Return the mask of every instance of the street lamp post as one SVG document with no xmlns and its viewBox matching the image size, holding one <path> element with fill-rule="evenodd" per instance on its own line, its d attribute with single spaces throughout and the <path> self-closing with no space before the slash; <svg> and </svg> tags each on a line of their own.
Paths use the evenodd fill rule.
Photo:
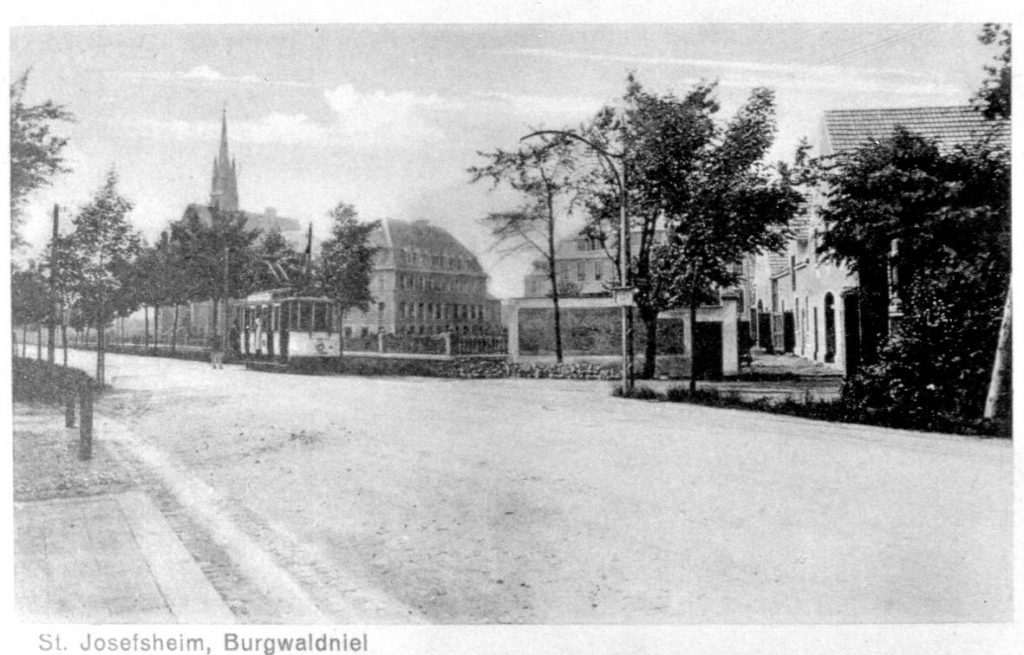
<svg viewBox="0 0 1024 655">
<path fill-rule="evenodd" d="M 573 132 L 558 130 L 539 130 L 522 137 L 521 141 L 537 136 L 551 134 L 571 138 L 583 143 L 602 156 L 612 173 L 620 192 L 619 278 L 619 287 L 613 290 L 616 302 L 621 308 L 622 389 L 624 394 L 631 393 L 633 386 L 633 289 L 629 281 L 630 233 L 628 222 L 626 169 L 625 162 L 625 153 L 611 153 L 587 139 Z M 619 159 L 621 164 L 621 172 L 614 164 L 614 159 Z"/>
</svg>

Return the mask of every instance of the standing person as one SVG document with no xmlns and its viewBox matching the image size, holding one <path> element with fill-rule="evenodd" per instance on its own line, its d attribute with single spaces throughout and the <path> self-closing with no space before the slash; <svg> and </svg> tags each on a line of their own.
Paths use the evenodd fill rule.
<svg viewBox="0 0 1024 655">
<path fill-rule="evenodd" d="M 211 357 L 211 364 L 214 369 L 223 369 L 223 364 L 224 353 L 222 339 L 215 333 L 208 339 L 208 345 Z"/>
</svg>

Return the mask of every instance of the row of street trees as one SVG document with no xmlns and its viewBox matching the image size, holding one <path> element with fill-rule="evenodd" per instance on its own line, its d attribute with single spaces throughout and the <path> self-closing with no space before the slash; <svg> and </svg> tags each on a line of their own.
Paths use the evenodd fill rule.
<svg viewBox="0 0 1024 655">
<path fill-rule="evenodd" d="M 246 227 L 245 213 L 191 205 L 152 245 L 146 243 L 129 219 L 134 204 L 119 192 L 117 175 L 112 169 L 92 199 L 75 213 L 70 232 L 55 235 L 39 260 L 12 269 L 12 322 L 26 330 L 29 325 L 58 324 L 64 335 L 66 364 L 67 328 L 97 332 L 97 383 L 105 382 L 106 331 L 116 317 L 125 317 L 144 308 L 148 342 L 150 307 L 154 310 L 154 334 L 159 335 L 160 307 L 174 306 L 171 349 L 175 349 L 178 330 L 178 306 L 191 301 L 212 300 L 216 332 L 226 333 L 224 313 L 225 300 L 261 289 L 289 287 L 300 293 L 329 297 L 337 301 L 342 311 L 355 307 L 367 311 L 370 301 L 369 284 L 375 249 L 369 245 L 369 235 L 378 223 L 359 221 L 355 208 L 340 202 L 329 214 L 332 220 L 331 237 L 323 242 L 319 259 L 311 257 L 311 230 L 305 253 L 299 253 L 277 229 L 263 234 Z M 57 172 L 68 172 L 61 156 L 68 139 L 53 134 L 56 123 L 72 119 L 69 111 L 50 100 L 35 106 L 24 102 L 28 72 L 11 85 L 11 187 L 12 243 L 15 250 L 26 248 L 20 233 L 23 206 L 30 193 L 46 185 Z"/>
<path fill-rule="evenodd" d="M 148 308 L 154 308 L 154 334 L 159 334 L 160 307 L 175 307 L 170 346 L 173 353 L 176 346 L 179 305 L 193 301 L 212 301 L 215 333 L 226 334 L 225 301 L 260 289 L 290 287 L 299 293 L 329 297 L 337 301 L 342 311 L 357 306 L 365 311 L 373 299 L 368 290 L 375 249 L 367 242 L 376 222 L 359 222 L 355 209 L 341 202 L 330 214 L 333 220 L 331 237 L 322 244 L 320 257 L 313 261 L 309 253 L 301 254 L 276 230 L 264 234 L 246 228 L 244 213 L 193 207 L 152 245 L 146 245 L 127 219 L 133 204 L 117 192 L 117 177 L 112 171 L 91 202 L 84 206 L 73 219 L 73 230 L 49 245 L 56 250 L 55 264 L 34 265 L 14 275 L 15 320 L 23 325 L 45 323 L 55 312 L 66 338 L 67 327 L 97 330 L 97 381 L 103 382 L 105 375 L 106 330 L 116 317 L 124 317 L 144 308 L 148 346 Z M 205 221 L 199 211 L 208 211 Z"/>
</svg>

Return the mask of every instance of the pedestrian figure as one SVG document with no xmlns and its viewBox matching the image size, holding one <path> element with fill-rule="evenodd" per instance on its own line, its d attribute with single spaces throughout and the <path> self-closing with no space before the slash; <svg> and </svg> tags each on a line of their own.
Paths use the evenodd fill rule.
<svg viewBox="0 0 1024 655">
<path fill-rule="evenodd" d="M 222 339 L 217 335 L 215 334 L 210 337 L 208 344 L 210 352 L 212 369 L 223 369 L 223 364 L 224 353 Z"/>
</svg>

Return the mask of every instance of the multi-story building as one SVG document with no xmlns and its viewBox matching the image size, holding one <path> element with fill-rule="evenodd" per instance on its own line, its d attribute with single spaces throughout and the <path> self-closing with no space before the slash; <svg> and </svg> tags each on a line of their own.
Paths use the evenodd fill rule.
<svg viewBox="0 0 1024 655">
<path fill-rule="evenodd" d="M 560 295 L 571 296 L 591 296 L 608 295 L 618 276 L 614 258 L 597 239 L 581 235 L 563 240 L 557 244 L 555 253 L 556 267 L 556 278 L 559 284 Z M 549 297 L 551 288 L 546 259 L 541 259 L 534 262 L 533 267 L 524 280 L 524 298 Z"/>
<path fill-rule="evenodd" d="M 827 200 L 824 190 L 818 189 L 811 195 L 806 211 L 791 223 L 793 235 L 785 251 L 761 256 L 748 263 L 755 272 L 751 308 L 752 322 L 759 345 L 780 352 L 791 352 L 827 365 L 841 372 L 852 371 L 860 361 L 862 334 L 857 275 L 818 253 L 819 237 L 827 228 L 820 216 L 820 208 Z M 984 138 L 992 138 L 1009 148 L 1009 121 L 989 121 L 971 106 L 826 111 L 823 118 L 818 153 L 824 157 L 853 150 L 874 139 L 886 139 L 899 126 L 936 141 L 940 148 L 948 149 Z"/>
<path fill-rule="evenodd" d="M 343 323 L 346 336 L 366 336 L 383 332 L 400 335 L 430 335 L 448 332 L 479 334 L 500 332 L 501 326 L 500 302 L 487 292 L 488 277 L 473 254 L 447 231 L 424 220 L 409 222 L 389 219 L 381 222 L 380 227 L 371 234 L 371 244 L 377 248 L 370 289 L 375 301 L 369 311 L 352 310 L 346 313 Z"/>
</svg>

